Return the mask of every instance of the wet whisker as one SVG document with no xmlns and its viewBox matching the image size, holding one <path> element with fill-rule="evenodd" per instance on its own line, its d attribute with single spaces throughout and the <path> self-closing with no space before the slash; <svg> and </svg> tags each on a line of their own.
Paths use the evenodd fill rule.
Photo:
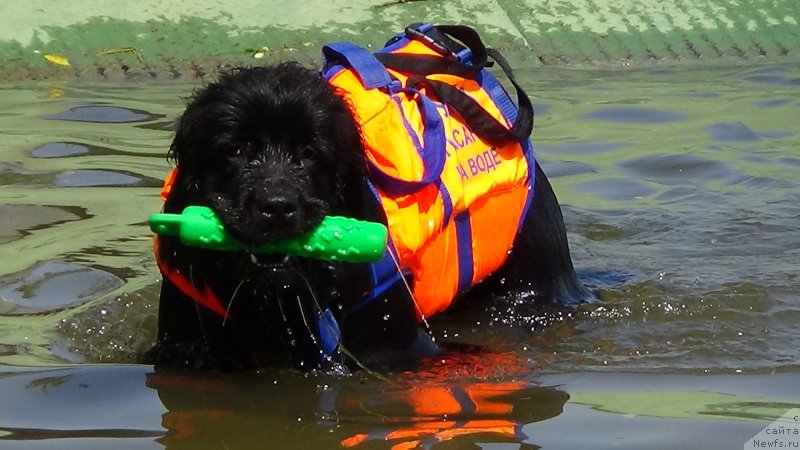
<svg viewBox="0 0 800 450">
<path fill-rule="evenodd" d="M 244 284 L 249 278 L 252 273 L 253 269 L 251 266 L 244 275 L 232 293 L 226 309 L 226 313 L 222 323 L 223 326 L 225 326 L 227 322 L 228 316 L 229 318 L 228 312 L 232 308 L 234 300 L 237 296 L 237 295 Z"/>
<path fill-rule="evenodd" d="M 308 321 L 303 308 L 302 301 L 299 295 L 296 296 L 298 307 L 299 308 L 302 320 L 310 336 L 312 341 L 315 345 L 319 346 L 319 344 Z"/>
<path fill-rule="evenodd" d="M 413 304 L 426 330 L 429 334 L 431 331 L 430 326 L 427 320 L 420 307 L 411 287 L 410 286 L 406 278 L 403 274 L 398 259 L 397 255 L 387 246 L 387 252 L 390 256 L 393 262 L 402 281 L 405 288 L 409 294 Z"/>
<path fill-rule="evenodd" d="M 228 312 L 232 308 L 235 297 L 236 298 L 239 291 L 248 277 L 246 274 L 240 281 L 234 291 L 231 295 L 226 311 L 225 317 L 223 319 L 222 326 L 225 326 L 227 322 L 229 316 Z"/>
</svg>

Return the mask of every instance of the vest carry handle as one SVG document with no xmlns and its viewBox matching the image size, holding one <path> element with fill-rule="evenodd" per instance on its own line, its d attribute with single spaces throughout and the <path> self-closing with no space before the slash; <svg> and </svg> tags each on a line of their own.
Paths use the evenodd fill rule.
<svg viewBox="0 0 800 450">
<path fill-rule="evenodd" d="M 491 66 L 486 48 L 477 32 L 469 27 L 458 25 L 448 25 L 434 26 L 427 24 L 413 24 L 405 29 L 405 36 L 410 39 L 415 39 L 423 43 L 444 57 L 439 57 L 427 55 L 413 55 L 377 52 L 374 56 L 385 65 L 399 71 L 425 76 L 433 74 L 447 74 L 469 79 L 476 80 L 481 69 Z M 467 60 L 471 64 L 464 64 Z"/>
<path fill-rule="evenodd" d="M 441 58 L 423 55 L 376 53 L 376 58 L 389 68 L 412 74 L 407 83 L 408 87 L 416 88 L 425 87 L 432 91 L 441 101 L 449 105 L 459 113 L 471 129 L 492 145 L 500 146 L 513 142 L 520 142 L 529 137 L 533 129 L 534 113 L 530 99 L 516 80 L 509 65 L 503 56 L 494 49 L 486 48 L 475 30 L 465 26 L 442 25 L 433 27 L 425 32 L 417 31 L 410 33 L 407 28 L 406 33 L 409 37 L 420 40 L 438 52 L 449 57 Z M 490 58 L 497 63 L 515 88 L 517 98 L 518 112 L 513 124 L 508 128 L 490 115 L 472 98 L 448 84 L 426 77 L 433 74 L 447 74 L 475 80 L 482 69 L 491 65 Z M 464 54 L 464 49 L 468 49 L 472 56 L 468 65 L 457 56 Z M 450 37 L 461 41 L 466 47 L 453 41 Z M 408 29 L 418 30 L 418 27 L 412 26 Z"/>
<path fill-rule="evenodd" d="M 424 167 L 423 174 L 419 180 L 404 179 L 391 175 L 369 160 L 367 168 L 372 180 L 383 190 L 396 196 L 407 195 L 417 192 L 439 179 L 444 168 L 446 139 L 444 133 L 444 126 L 433 102 L 428 98 L 408 88 L 402 88 L 399 83 L 393 87 L 392 79 L 385 66 L 370 51 L 346 42 L 330 43 L 322 48 L 326 65 L 337 63 L 352 68 L 367 89 L 384 88 L 393 93 L 404 91 L 416 95 L 416 100 L 424 117 L 423 144 L 417 148 Z"/>
<path fill-rule="evenodd" d="M 434 93 L 439 100 L 456 110 L 470 127 L 475 132 L 490 144 L 500 146 L 515 142 L 519 142 L 528 138 L 532 132 L 534 115 L 533 108 L 529 98 L 514 77 L 510 68 L 500 54 L 489 48 L 490 53 L 507 75 L 515 88 L 518 101 L 518 112 L 513 124 L 508 128 L 493 117 L 474 100 L 458 89 L 446 83 L 421 76 L 413 76 L 407 81 L 408 86 L 417 88 L 426 87 Z"/>
</svg>

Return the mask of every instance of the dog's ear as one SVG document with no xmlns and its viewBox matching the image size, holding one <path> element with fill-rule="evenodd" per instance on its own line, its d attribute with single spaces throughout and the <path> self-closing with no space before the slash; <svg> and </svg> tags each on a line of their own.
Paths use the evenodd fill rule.
<svg viewBox="0 0 800 450">
<path fill-rule="evenodd" d="M 181 156 L 187 152 L 183 149 L 187 147 L 185 143 L 186 138 L 185 138 L 181 124 L 182 118 L 179 119 L 176 131 L 167 154 L 167 159 L 174 164 L 178 166 L 179 160 L 185 159 L 185 156 Z"/>
<path fill-rule="evenodd" d="M 171 162 L 179 169 L 177 178 L 174 187 L 175 191 L 186 192 L 193 186 L 197 186 L 198 181 L 197 177 L 198 155 L 194 148 L 193 140 L 191 136 L 192 130 L 191 123 L 185 112 L 179 121 L 174 137 L 167 154 L 167 159 Z"/>
<path fill-rule="evenodd" d="M 211 137 L 210 133 L 214 133 L 213 123 L 210 119 L 213 115 L 213 110 L 219 88 L 218 83 L 213 83 L 195 92 L 178 121 L 174 137 L 167 155 L 168 159 L 175 163 L 183 177 L 193 177 L 203 166 L 203 160 L 208 150 L 206 147 L 209 143 Z"/>
<path fill-rule="evenodd" d="M 341 153 L 337 156 L 341 161 L 340 169 L 336 175 L 335 181 L 337 189 L 346 205 L 353 210 L 352 213 L 362 213 L 363 205 L 355 203 L 357 199 L 361 199 L 365 184 L 366 168 L 366 159 L 360 127 L 353 118 L 352 108 L 339 94 L 332 97 L 339 105 L 334 109 L 339 116 L 334 122 L 338 124 L 339 128 L 333 135 L 336 140 L 335 148 Z"/>
</svg>

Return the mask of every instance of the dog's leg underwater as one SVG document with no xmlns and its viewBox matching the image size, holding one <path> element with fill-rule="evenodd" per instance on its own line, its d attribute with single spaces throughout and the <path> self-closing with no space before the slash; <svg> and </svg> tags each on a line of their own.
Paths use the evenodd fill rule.
<svg viewBox="0 0 800 450">
<path fill-rule="evenodd" d="M 412 366 L 421 360 L 439 353 L 441 349 L 417 320 L 416 309 L 410 294 L 403 283 L 396 283 L 385 294 L 363 306 L 347 313 L 342 319 L 342 335 L 343 345 L 357 361 L 369 368 L 381 370 Z"/>
<path fill-rule="evenodd" d="M 580 303 L 593 300 L 597 297 L 584 286 L 576 276 L 569 250 L 563 216 L 555 194 L 546 176 L 537 162 L 536 166 L 533 202 L 525 218 L 510 255 L 504 266 L 487 281 L 489 286 L 494 286 L 494 292 L 532 296 L 539 304 L 558 304 L 566 306 L 574 306 Z"/>
<path fill-rule="evenodd" d="M 371 286 L 370 278 L 367 267 L 363 266 L 364 271 L 357 275 L 353 272 L 351 281 L 347 283 L 352 291 L 352 300 L 343 304 L 341 308 L 336 312 L 342 332 L 342 346 L 349 355 L 355 359 L 354 363 L 363 365 L 371 369 L 382 370 L 413 366 L 422 359 L 439 353 L 441 349 L 419 322 L 414 297 L 408 286 L 402 282 L 396 282 L 381 295 L 362 304 L 355 292 L 368 290 Z M 372 192 L 364 182 L 358 188 L 354 189 L 349 198 L 359 200 L 350 203 L 353 210 L 349 213 L 366 221 L 385 222 L 385 215 L 380 205 L 374 198 Z"/>
</svg>

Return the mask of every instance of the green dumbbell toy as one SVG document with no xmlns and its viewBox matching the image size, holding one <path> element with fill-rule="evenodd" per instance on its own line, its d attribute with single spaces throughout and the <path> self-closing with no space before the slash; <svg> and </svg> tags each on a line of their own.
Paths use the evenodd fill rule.
<svg viewBox="0 0 800 450">
<path fill-rule="evenodd" d="M 151 230 L 157 234 L 178 236 L 183 244 L 211 250 L 228 251 L 247 251 L 253 253 L 276 253 L 311 258 L 354 263 L 379 261 L 386 252 L 387 230 L 383 224 L 336 216 L 327 216 L 316 229 L 304 235 L 252 248 L 240 243 L 226 231 L 218 216 L 210 208 L 199 206 L 189 206 L 180 214 L 157 213 L 150 216 L 149 221 Z"/>
</svg>

